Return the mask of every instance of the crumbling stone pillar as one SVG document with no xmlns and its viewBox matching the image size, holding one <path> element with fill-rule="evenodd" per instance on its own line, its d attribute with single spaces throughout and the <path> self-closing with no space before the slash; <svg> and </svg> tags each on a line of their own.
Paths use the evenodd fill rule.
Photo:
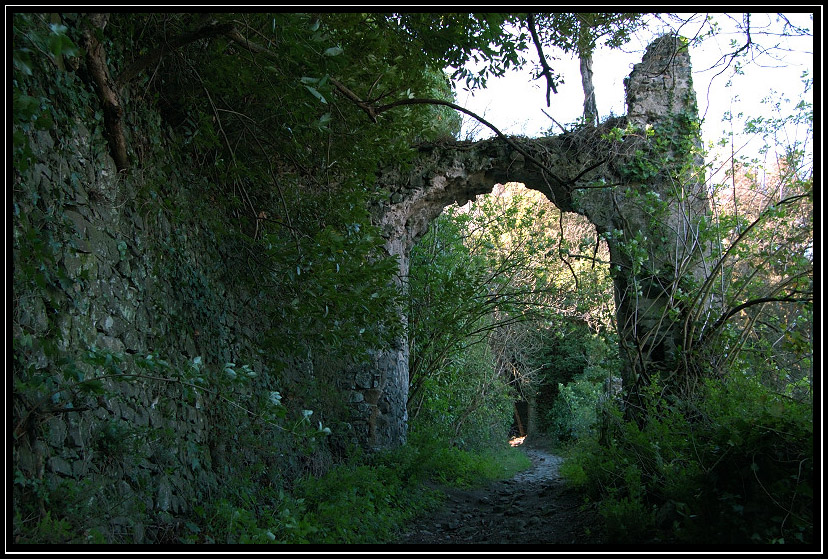
<svg viewBox="0 0 828 559">
<path fill-rule="evenodd" d="M 617 186 L 610 189 L 583 190 L 577 197 L 577 211 L 586 214 L 608 241 L 615 289 L 616 315 L 623 363 L 622 376 L 626 391 L 639 384 L 646 384 L 653 372 L 664 372 L 666 377 L 678 369 L 684 342 L 683 322 L 684 314 L 678 295 L 704 276 L 703 259 L 708 252 L 700 239 L 700 219 L 709 213 L 709 204 L 704 185 L 703 161 L 698 150 L 700 143 L 695 93 L 692 86 L 690 57 L 684 40 L 668 35 L 654 41 L 626 80 L 627 102 L 626 130 L 630 131 L 625 152 L 603 176 Z"/>
<path fill-rule="evenodd" d="M 351 391 L 352 425 L 359 442 L 367 449 L 376 450 L 398 446 L 406 443 L 407 421 L 407 406 L 409 375 L 409 349 L 407 336 L 397 340 L 392 348 L 372 352 L 370 360 L 350 369 L 348 378 L 351 382 Z M 396 280 L 398 290 L 404 293 L 408 290 L 406 282 L 411 245 L 404 234 L 395 235 L 387 234 L 385 247 L 388 254 L 399 259 L 399 273 Z M 399 308 L 399 318 L 404 325 L 407 320 L 404 310 Z"/>
</svg>

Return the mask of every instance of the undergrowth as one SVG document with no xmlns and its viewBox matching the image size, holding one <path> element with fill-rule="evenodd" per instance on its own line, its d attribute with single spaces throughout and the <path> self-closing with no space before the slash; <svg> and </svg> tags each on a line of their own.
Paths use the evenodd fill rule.
<svg viewBox="0 0 828 559">
<path fill-rule="evenodd" d="M 237 476 L 222 496 L 207 505 L 195 508 L 195 515 L 185 523 L 186 530 L 179 540 L 185 543 L 289 543 L 334 543 L 339 544 L 392 542 L 407 522 L 439 506 L 443 499 L 443 493 L 428 486 L 434 484 L 461 487 L 477 486 L 493 480 L 507 478 L 530 465 L 529 459 L 519 450 L 506 447 L 475 452 L 448 446 L 438 441 L 421 437 L 405 446 L 368 456 L 356 454 L 350 461 L 333 467 L 322 477 L 307 476 L 297 482 L 288 494 L 282 487 L 263 487 Z"/>
<path fill-rule="evenodd" d="M 647 420 L 643 426 L 623 419 L 619 411 L 615 409 L 609 422 L 608 444 L 600 445 L 595 437 L 580 440 L 570 448 L 561 472 L 574 486 L 584 489 L 590 500 L 598 502 L 599 510 L 605 521 L 605 543 L 758 544 L 811 544 L 813 537 L 813 420 L 811 404 L 773 392 L 750 376 L 737 374 L 724 381 L 707 380 L 704 392 L 690 401 L 659 399 L 656 385 L 649 395 Z"/>
</svg>

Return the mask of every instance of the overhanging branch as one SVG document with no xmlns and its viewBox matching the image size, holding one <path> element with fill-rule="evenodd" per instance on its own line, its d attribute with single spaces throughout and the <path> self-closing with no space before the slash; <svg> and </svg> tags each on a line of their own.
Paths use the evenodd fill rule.
<svg viewBox="0 0 828 559">
<path fill-rule="evenodd" d="M 527 17 L 527 23 L 534 43 L 537 51 L 542 69 L 541 75 L 545 76 L 547 83 L 547 91 L 546 93 L 547 107 L 550 107 L 550 90 L 556 94 L 557 94 L 552 68 L 547 63 L 538 34 L 537 33 L 533 14 L 529 13 Z"/>
<path fill-rule="evenodd" d="M 756 305 L 772 302 L 808 303 L 813 302 L 813 298 L 779 297 L 763 297 L 748 301 L 738 305 L 719 318 L 712 326 L 710 332 L 714 331 L 722 324 L 730 318 L 743 310 Z"/>
<path fill-rule="evenodd" d="M 87 63 L 103 104 L 107 137 L 113 158 L 119 171 L 126 170 L 129 166 L 126 144 L 123 128 L 123 110 L 120 100 L 119 91 L 144 70 L 157 62 L 165 55 L 196 41 L 224 35 L 250 52 L 276 57 L 271 51 L 247 39 L 231 24 L 223 24 L 213 21 L 195 30 L 167 40 L 162 46 L 147 54 L 136 59 L 123 71 L 115 81 L 111 79 L 104 49 L 97 38 L 96 31 L 103 30 L 108 19 L 108 14 L 90 14 L 90 20 L 92 27 L 85 30 L 87 57 Z"/>
<path fill-rule="evenodd" d="M 149 53 L 138 58 L 129 65 L 119 76 L 116 83 L 119 90 L 146 68 L 156 63 L 165 55 L 197 40 L 224 35 L 236 40 L 230 35 L 234 32 L 240 36 L 232 24 L 221 24 L 214 21 L 194 31 L 180 35 L 168 40 L 160 47 Z"/>
</svg>

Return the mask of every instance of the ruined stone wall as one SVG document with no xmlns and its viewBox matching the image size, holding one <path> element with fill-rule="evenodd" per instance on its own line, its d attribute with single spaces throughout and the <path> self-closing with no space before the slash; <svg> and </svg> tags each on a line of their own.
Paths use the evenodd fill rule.
<svg viewBox="0 0 828 559">
<path fill-rule="evenodd" d="M 624 359 L 624 385 L 631 386 L 657 370 L 675 371 L 681 365 L 676 360 L 683 345 L 683 322 L 680 316 L 683 311 L 676 303 L 689 278 L 698 280 L 705 276 L 703 261 L 710 251 L 702 240 L 701 221 L 710 211 L 704 175 L 695 91 L 693 87 L 690 56 L 685 40 L 668 35 L 657 39 L 648 46 L 641 63 L 635 65 L 626 83 L 629 124 L 646 138 L 619 166 L 617 175 L 624 186 L 615 191 L 586 192 L 579 200 L 583 208 L 603 208 L 603 222 L 595 224 L 607 234 L 612 263 L 630 272 L 615 274 L 617 320 Z"/>
<path fill-rule="evenodd" d="M 219 238 L 203 211 L 207 180 L 169 156 L 158 114 L 131 105 L 132 145 L 144 148 L 145 165 L 129 173 L 117 173 L 92 105 L 68 108 L 71 115 L 44 131 L 20 126 L 26 138 L 9 190 L 12 194 L 13 293 L 10 320 L 13 343 L 13 374 L 9 374 L 13 448 L 12 459 L 15 536 L 49 528 L 38 525 L 48 511 L 51 522 L 70 522 L 66 534 L 52 528 L 37 537 L 57 542 L 84 534 L 91 541 L 130 543 L 174 541 L 184 532 L 182 517 L 219 496 L 255 470 L 261 477 L 256 483 L 281 484 L 304 472 L 315 455 L 298 448 L 298 438 L 256 416 L 262 399 L 279 390 L 287 405 L 321 411 L 313 401 L 296 401 L 297 387 L 313 378 L 310 363 L 297 363 L 279 372 L 259 342 L 269 323 L 257 309 L 265 294 L 250 289 L 251 281 L 238 281 L 247 271 L 243 252 L 228 234 Z M 82 100 L 85 86 L 76 79 L 65 86 Z M 152 150 L 138 132 L 160 141 Z"/>
</svg>

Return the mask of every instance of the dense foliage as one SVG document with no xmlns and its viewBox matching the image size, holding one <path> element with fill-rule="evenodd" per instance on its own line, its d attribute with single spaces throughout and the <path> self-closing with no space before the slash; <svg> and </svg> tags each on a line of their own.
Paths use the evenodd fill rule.
<svg viewBox="0 0 828 559">
<path fill-rule="evenodd" d="M 370 456 L 355 455 L 348 462 L 338 464 L 322 477 L 308 476 L 301 479 L 290 493 L 277 486 L 264 487 L 247 478 L 235 480 L 223 498 L 198 506 L 181 539 L 185 543 L 235 544 L 240 543 L 333 543 L 387 543 L 392 541 L 416 515 L 426 514 L 443 501 L 443 494 L 426 486 L 437 483 L 465 487 L 476 487 L 493 480 L 507 478 L 529 465 L 528 457 L 505 445 L 500 448 L 474 453 L 446 446 L 439 441 L 415 438 L 410 445 Z"/>
<path fill-rule="evenodd" d="M 408 318 L 411 353 L 409 407 L 413 427 L 446 433 L 458 444 L 483 444 L 497 433 L 503 438 L 513 419 L 513 400 L 525 400 L 537 390 L 539 370 L 560 370 L 542 360 L 545 349 L 534 332 L 564 316 L 586 323 L 598 324 L 607 319 L 600 305 L 591 305 L 591 296 L 606 295 L 608 277 L 605 266 L 594 267 L 583 262 L 567 263 L 562 253 L 582 243 L 595 242 L 594 233 L 576 221 L 568 222 L 568 236 L 558 234 L 563 217 L 538 193 L 516 184 L 509 184 L 463 207 L 448 208 L 414 249 L 410 264 Z M 577 285 L 591 286 L 580 291 Z"/>
</svg>

